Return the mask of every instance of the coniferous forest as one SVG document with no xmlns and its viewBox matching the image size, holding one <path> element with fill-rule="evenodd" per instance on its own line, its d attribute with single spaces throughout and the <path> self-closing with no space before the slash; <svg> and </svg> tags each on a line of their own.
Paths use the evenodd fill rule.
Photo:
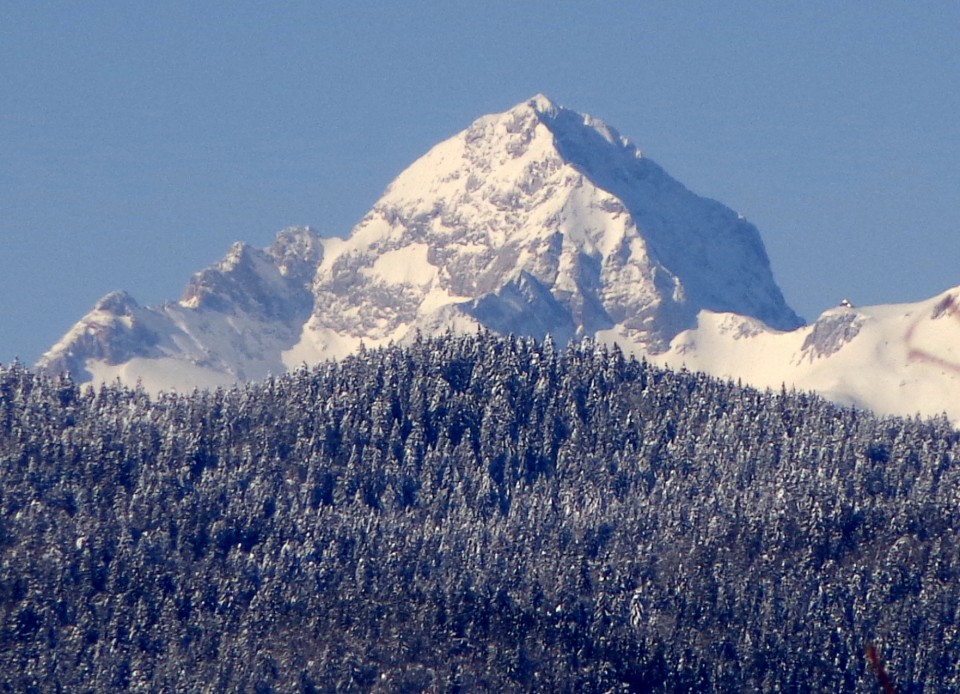
<svg viewBox="0 0 960 694">
<path fill-rule="evenodd" d="M 122 386 L 78 387 L 67 377 L 40 377 L 15 364 L 0 368 L 0 686 L 8 692 L 274 692 L 567 691 L 586 692 L 881 691 L 865 650 L 874 645 L 899 692 L 960 691 L 960 436 L 945 420 L 882 419 L 802 393 L 756 391 L 694 373 L 665 371 L 586 341 L 568 347 L 479 333 L 374 350 L 248 386 L 154 397 Z"/>
</svg>

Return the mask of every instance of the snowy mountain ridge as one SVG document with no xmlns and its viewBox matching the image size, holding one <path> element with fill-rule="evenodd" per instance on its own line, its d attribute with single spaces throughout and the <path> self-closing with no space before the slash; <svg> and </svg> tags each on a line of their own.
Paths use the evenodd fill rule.
<svg viewBox="0 0 960 694">
<path fill-rule="evenodd" d="M 271 248 L 260 250 L 237 242 L 222 261 L 192 277 L 179 302 L 169 302 L 157 307 L 142 307 L 125 291 L 109 293 L 39 360 L 36 368 L 49 373 L 70 372 L 78 382 L 119 380 L 132 385 L 139 382 L 150 391 L 228 385 L 238 381 L 256 379 L 285 370 L 279 354 L 297 341 L 300 327 L 313 307 L 308 285 L 323 252 L 323 240 L 310 228 L 291 228 L 281 231 Z"/>
<path fill-rule="evenodd" d="M 480 117 L 465 130 L 440 143 L 402 172 L 346 238 L 323 237 L 309 228 L 285 229 L 270 248 L 259 250 L 237 243 L 222 261 L 192 277 L 180 301 L 149 309 L 122 292 L 108 295 L 41 359 L 37 368 L 49 372 L 69 371 L 78 380 L 140 382 L 150 391 L 223 385 L 351 354 L 359 347 L 406 341 L 418 334 L 484 329 L 541 338 L 550 333 L 559 344 L 586 335 L 675 367 L 684 365 L 761 386 L 785 384 L 813 388 L 839 400 L 902 414 L 938 413 L 949 397 L 927 397 L 944 384 L 953 389 L 956 373 L 944 367 L 953 321 L 922 320 L 908 330 L 901 312 L 919 316 L 933 307 L 836 309 L 807 328 L 787 304 L 775 282 L 758 229 L 723 204 L 692 194 L 612 127 L 537 95 L 505 112 Z M 896 345 L 924 342 L 941 361 L 920 359 L 914 347 L 897 347 L 899 357 L 880 357 L 892 339 Z M 852 372 L 886 369 L 882 378 L 855 378 Z"/>
<path fill-rule="evenodd" d="M 653 358 L 661 364 L 698 370 L 763 388 L 793 387 L 815 391 L 836 402 L 867 408 L 882 414 L 909 416 L 946 414 L 956 423 L 960 423 L 960 286 L 921 302 L 863 307 L 838 307 L 824 312 L 815 323 L 790 332 L 778 332 L 739 316 L 702 311 L 697 327 L 677 335 L 668 352 Z"/>
</svg>

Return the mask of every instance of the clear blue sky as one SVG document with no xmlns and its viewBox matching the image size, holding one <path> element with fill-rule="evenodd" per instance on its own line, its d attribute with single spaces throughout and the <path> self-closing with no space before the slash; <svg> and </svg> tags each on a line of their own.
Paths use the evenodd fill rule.
<svg viewBox="0 0 960 694">
<path fill-rule="evenodd" d="M 236 239 L 265 247 L 283 226 L 308 223 L 329 234 L 344 234 L 364 214 L 395 175 L 433 144 L 459 131 L 481 114 L 503 110 L 538 92 L 609 122 L 693 191 L 720 200 L 757 224 L 765 241 L 776 277 L 791 305 L 809 320 L 845 296 L 860 304 L 919 300 L 960 283 L 960 10 L 958 2 L 452 2 L 37 2 L 0 2 L 0 363 L 19 357 L 30 364 L 109 290 L 127 289 L 144 305 L 177 299 L 190 275 L 219 259 Z"/>
</svg>

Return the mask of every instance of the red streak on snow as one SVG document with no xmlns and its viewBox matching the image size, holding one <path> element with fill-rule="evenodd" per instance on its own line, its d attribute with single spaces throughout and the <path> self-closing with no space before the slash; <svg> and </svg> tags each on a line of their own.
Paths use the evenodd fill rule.
<svg viewBox="0 0 960 694">
<path fill-rule="evenodd" d="M 904 334 L 904 339 L 908 347 L 908 357 L 909 361 L 931 363 L 943 369 L 960 373 L 960 363 L 945 359 L 934 354 L 913 344 L 915 331 L 919 325 L 927 316 L 922 315 L 916 318 Z M 941 317 L 946 316 L 960 322 L 960 306 L 953 295 L 949 295 L 936 307 L 933 319 L 937 319 Z"/>
</svg>

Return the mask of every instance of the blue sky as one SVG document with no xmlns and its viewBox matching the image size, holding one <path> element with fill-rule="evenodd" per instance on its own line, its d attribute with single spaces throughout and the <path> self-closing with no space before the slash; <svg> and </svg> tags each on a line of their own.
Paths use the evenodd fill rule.
<svg viewBox="0 0 960 694">
<path fill-rule="evenodd" d="M 397 173 L 432 146 L 486 113 L 504 110 L 538 92 L 609 122 L 690 189 L 729 205 L 760 227 L 778 281 L 791 305 L 809 320 L 847 296 L 859 304 L 919 300 L 960 283 L 960 49 L 960 2 L 454 2 L 91 2 L 0 2 L 0 363 L 19 357 L 30 364 L 109 290 L 127 289 L 144 305 L 177 299 L 190 275 L 221 258 L 236 239 L 265 247 L 283 226 L 307 223 L 329 234 L 346 234 Z"/>
</svg>

